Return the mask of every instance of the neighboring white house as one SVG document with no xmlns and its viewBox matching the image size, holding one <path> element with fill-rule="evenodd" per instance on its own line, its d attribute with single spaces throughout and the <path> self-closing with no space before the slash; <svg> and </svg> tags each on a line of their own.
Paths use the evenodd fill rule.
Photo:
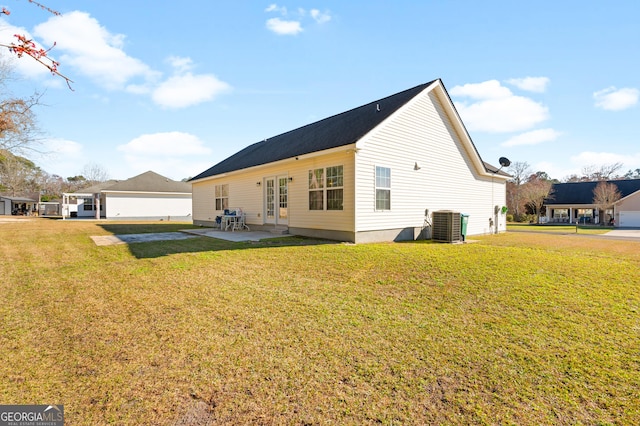
<svg viewBox="0 0 640 426">
<path fill-rule="evenodd" d="M 62 212 L 63 218 L 72 217 L 103 218 L 114 220 L 124 219 L 135 220 L 161 220 L 184 221 L 191 220 L 192 201 L 191 192 L 191 183 L 174 181 L 151 171 L 139 175 L 123 181 L 110 180 L 76 192 L 63 194 Z"/>
<path fill-rule="evenodd" d="M 242 208 L 252 229 L 284 228 L 293 234 L 356 242 L 413 240 L 428 226 L 433 211 L 448 210 L 469 214 L 467 235 L 488 234 L 506 230 L 506 218 L 502 208 L 506 203 L 506 182 L 511 176 L 482 160 L 462 122 L 442 82 L 438 79 L 249 146 L 191 179 L 193 186 L 193 223 L 205 226 L 215 226 L 216 218 L 227 208 Z"/>
</svg>

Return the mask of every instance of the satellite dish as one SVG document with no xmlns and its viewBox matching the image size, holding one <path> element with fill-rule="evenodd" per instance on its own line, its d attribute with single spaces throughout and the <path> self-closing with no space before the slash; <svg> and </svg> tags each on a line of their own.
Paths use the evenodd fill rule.
<svg viewBox="0 0 640 426">
<path fill-rule="evenodd" d="M 500 157 L 499 160 L 500 165 L 503 167 L 509 167 L 511 163 L 509 159 L 505 157 Z"/>
</svg>

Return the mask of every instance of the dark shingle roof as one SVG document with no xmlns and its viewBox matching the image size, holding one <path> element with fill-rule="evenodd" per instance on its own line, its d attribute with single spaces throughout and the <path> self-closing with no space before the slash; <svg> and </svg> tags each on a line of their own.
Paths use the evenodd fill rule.
<svg viewBox="0 0 640 426">
<path fill-rule="evenodd" d="M 76 192 L 80 193 L 94 193 L 114 191 L 149 192 L 192 193 L 192 186 L 189 182 L 174 181 L 152 171 L 148 171 L 128 179 L 120 181 L 116 180 L 111 180 L 99 183 Z"/>
<path fill-rule="evenodd" d="M 108 188 L 120 181 L 116 180 L 110 180 L 103 182 L 99 182 L 95 184 L 88 187 L 83 188 L 80 190 L 75 192 L 79 193 L 83 193 L 92 194 L 98 193 L 107 188 Z"/>
<path fill-rule="evenodd" d="M 192 193 L 192 187 L 190 183 L 172 180 L 156 173 L 152 171 L 148 171 L 126 180 L 118 182 L 102 190 L 107 191 L 121 191 L 144 192 L 163 192 L 186 193 Z"/>
<path fill-rule="evenodd" d="M 311 153 L 351 144 L 357 141 L 430 85 L 437 80 L 429 82 L 390 96 L 324 119 L 251 145 L 196 176 L 190 180 L 195 180 L 269 163 Z"/>
<path fill-rule="evenodd" d="M 39 200 L 32 198 L 16 196 L 0 195 L 1 198 L 4 198 L 9 200 L 13 202 L 36 202 Z"/>
<path fill-rule="evenodd" d="M 593 204 L 593 191 L 599 182 L 593 181 L 591 182 L 577 182 L 553 184 L 552 188 L 551 197 L 544 202 L 548 205 L 571 204 L 575 205 L 586 204 Z M 640 179 L 633 179 L 629 180 L 612 180 L 607 182 L 615 184 L 620 192 L 623 198 L 640 190 Z"/>
</svg>

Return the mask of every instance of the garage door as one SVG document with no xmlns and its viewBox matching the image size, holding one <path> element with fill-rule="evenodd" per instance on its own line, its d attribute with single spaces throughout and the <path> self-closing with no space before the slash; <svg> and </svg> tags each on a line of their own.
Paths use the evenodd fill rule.
<svg viewBox="0 0 640 426">
<path fill-rule="evenodd" d="M 624 227 L 640 227 L 640 211 L 622 211 L 619 216 L 620 220 L 619 226 Z"/>
</svg>

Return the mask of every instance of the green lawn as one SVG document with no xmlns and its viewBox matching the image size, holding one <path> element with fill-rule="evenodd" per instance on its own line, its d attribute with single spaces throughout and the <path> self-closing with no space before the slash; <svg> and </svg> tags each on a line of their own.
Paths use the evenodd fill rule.
<svg viewBox="0 0 640 426">
<path fill-rule="evenodd" d="M 170 223 L 132 224 L 37 219 L 0 224 L 0 404 L 64 404 L 66 425 L 125 424 L 511 424 L 640 424 L 640 243 L 538 233 L 515 233 L 473 238 L 477 243 L 451 245 L 426 242 L 352 245 L 297 238 L 276 239 L 262 243 L 232 243 L 203 237 L 177 241 L 98 247 L 88 237 L 116 232 L 161 232 L 189 227 Z"/>
</svg>

